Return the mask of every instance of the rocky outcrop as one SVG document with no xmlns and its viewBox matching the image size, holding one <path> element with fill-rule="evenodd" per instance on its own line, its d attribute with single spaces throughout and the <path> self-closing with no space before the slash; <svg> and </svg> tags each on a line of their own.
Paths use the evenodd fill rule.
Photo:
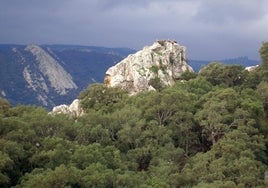
<svg viewBox="0 0 268 188">
<path fill-rule="evenodd" d="M 103 82 L 109 87 L 119 87 L 125 90 L 131 94 L 138 93 L 142 91 L 153 90 L 157 89 L 153 81 L 154 79 L 159 81 L 164 86 L 168 86 L 173 85 L 175 80 L 179 78 L 181 74 L 186 71 L 194 71 L 186 62 L 186 47 L 179 45 L 176 41 L 166 40 L 157 40 L 153 45 L 144 47 L 142 50 L 134 54 L 130 55 L 114 66 L 109 68 L 106 72 L 106 76 Z"/>
<path fill-rule="evenodd" d="M 248 71 L 250 72 L 255 71 L 259 66 L 260 65 L 256 65 L 254 66 L 249 66 L 244 69 Z"/>
<path fill-rule="evenodd" d="M 70 116 L 71 117 L 76 118 L 81 117 L 84 113 L 84 112 L 80 105 L 79 100 L 80 99 L 75 99 L 69 106 L 64 104 L 62 105 L 57 106 L 53 107 L 52 112 L 48 113 L 51 114 L 65 114 Z"/>
</svg>

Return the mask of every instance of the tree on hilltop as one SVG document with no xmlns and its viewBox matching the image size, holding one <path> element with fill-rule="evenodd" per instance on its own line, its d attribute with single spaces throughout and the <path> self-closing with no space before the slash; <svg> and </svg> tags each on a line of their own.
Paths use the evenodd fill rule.
<svg viewBox="0 0 268 188">
<path fill-rule="evenodd" d="M 260 57 L 261 55 L 262 64 L 260 64 L 264 67 L 262 68 L 268 69 L 268 42 L 263 42 L 261 48 L 259 49 Z"/>
</svg>

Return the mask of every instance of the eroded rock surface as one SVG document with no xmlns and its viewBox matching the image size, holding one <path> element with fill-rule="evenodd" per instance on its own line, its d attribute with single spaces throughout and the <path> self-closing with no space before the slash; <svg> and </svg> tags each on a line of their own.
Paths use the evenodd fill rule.
<svg viewBox="0 0 268 188">
<path fill-rule="evenodd" d="M 159 40 L 152 44 L 154 45 L 144 47 L 142 50 L 134 54 L 130 55 L 114 66 L 109 68 L 106 72 L 106 76 L 103 82 L 109 87 L 119 87 L 125 90 L 131 94 L 138 93 L 142 91 L 153 90 L 157 89 L 155 85 L 153 84 L 152 79 L 157 79 L 164 86 L 169 86 L 173 85 L 175 80 L 179 78 L 182 73 L 186 71 L 194 71 L 186 62 L 186 47 L 179 45 L 176 41 L 166 40 Z"/>
</svg>

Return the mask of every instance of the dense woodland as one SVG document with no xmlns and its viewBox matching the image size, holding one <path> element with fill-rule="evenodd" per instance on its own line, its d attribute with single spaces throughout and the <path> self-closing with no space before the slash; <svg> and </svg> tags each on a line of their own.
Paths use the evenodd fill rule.
<svg viewBox="0 0 268 188">
<path fill-rule="evenodd" d="M 69 117 L 65 115 L 49 115 L 45 109 L 40 107 L 22 105 L 13 107 L 4 99 L 0 99 L 0 187 L 46 187 L 181 187 L 218 188 L 253 187 L 268 187 L 268 181 L 268 43 L 263 43 L 259 51 L 263 62 L 255 71 L 249 72 L 239 65 L 226 65 L 218 63 L 212 63 L 202 69 L 198 74 L 187 72 L 183 74 L 181 80 L 177 80 L 174 86 L 165 88 L 161 87 L 161 83 L 154 83 L 159 86 L 157 92 L 146 92 L 133 96 L 129 96 L 123 91 L 117 88 L 107 88 L 101 84 L 95 84 L 90 86 L 78 96 L 86 113 L 83 117 Z"/>
</svg>

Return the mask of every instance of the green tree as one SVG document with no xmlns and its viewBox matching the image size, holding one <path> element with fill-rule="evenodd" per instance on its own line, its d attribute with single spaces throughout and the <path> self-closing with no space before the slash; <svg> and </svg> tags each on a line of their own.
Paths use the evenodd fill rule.
<svg viewBox="0 0 268 188">
<path fill-rule="evenodd" d="M 104 165 L 99 163 L 95 163 L 91 164 L 82 171 L 81 170 L 79 176 L 81 177 L 80 179 L 79 186 L 82 187 L 108 187 L 106 188 L 112 187 L 110 188 L 114 187 L 115 181 L 116 181 L 116 177 L 113 170 L 109 169 Z"/>
<path fill-rule="evenodd" d="M 231 124 L 233 120 L 232 114 L 235 110 L 236 104 L 237 104 L 236 93 L 233 89 L 228 88 L 226 89 L 220 89 L 213 92 L 208 93 L 208 94 L 199 100 L 203 101 L 205 101 L 202 106 L 202 109 L 198 111 L 195 115 L 197 121 L 201 127 L 202 129 L 202 133 L 209 138 L 208 140 L 212 142 L 213 145 L 226 133 L 230 130 L 232 124 Z"/>
<path fill-rule="evenodd" d="M 104 114 L 99 111 L 89 110 L 87 114 L 86 114 L 82 117 L 76 122 L 77 130 L 76 140 L 81 144 L 85 145 L 97 142 L 98 143 L 105 145 L 111 144 L 111 141 L 112 137 L 110 131 L 110 126 L 113 120 L 110 115 L 111 114 Z"/>
<path fill-rule="evenodd" d="M 13 162 L 10 158 L 8 154 L 4 153 L 1 150 L 0 152 L 0 186 L 3 187 L 8 187 L 9 184 L 10 186 L 10 178 L 8 177 L 8 173 L 11 169 L 12 170 L 14 162 L 13 164 Z"/>
<path fill-rule="evenodd" d="M 188 103 L 192 100 L 193 96 L 188 93 L 182 91 L 170 90 L 165 90 L 167 91 L 159 92 L 152 92 L 142 104 L 144 109 L 144 115 L 147 120 L 155 120 L 157 121 L 159 125 L 168 125 L 175 113 L 188 107 L 191 103 Z"/>
<path fill-rule="evenodd" d="M 261 82 L 257 87 L 257 92 L 261 97 L 263 103 L 264 109 L 266 113 L 267 116 L 268 114 L 268 82 Z"/>
<path fill-rule="evenodd" d="M 198 74 L 194 72 L 188 71 L 186 71 L 182 73 L 179 79 L 182 80 L 186 80 L 186 81 L 196 78 Z"/>
<path fill-rule="evenodd" d="M 114 146 L 110 146 L 104 147 L 97 143 L 96 143 L 85 146 L 80 146 L 76 149 L 71 157 L 71 163 L 77 168 L 83 170 L 87 168 L 90 164 L 98 163 L 103 165 L 108 168 L 113 170 L 117 169 L 124 168 L 124 167 L 121 161 L 120 151 L 116 148 Z"/>
<path fill-rule="evenodd" d="M 245 74 L 246 78 L 245 76 L 245 80 L 242 85 L 242 88 L 247 88 L 256 89 L 257 85 L 262 81 L 263 77 L 263 76 L 261 72 L 259 67 L 257 70 L 246 73 Z"/>
<path fill-rule="evenodd" d="M 260 121 L 260 119 L 262 119 L 264 115 L 264 111 L 263 102 L 262 102 L 260 97 L 257 93 L 256 90 L 245 88 L 240 93 L 239 98 L 239 106 L 243 109 L 247 111 L 255 121 Z"/>
<path fill-rule="evenodd" d="M 211 63 L 200 70 L 199 75 L 203 77 L 213 85 L 217 85 L 221 83 L 222 82 L 222 78 L 221 76 L 224 69 L 224 65 L 216 62 L 213 62 Z"/>
<path fill-rule="evenodd" d="M 130 104 L 133 102 L 129 101 L 128 101 L 127 105 L 117 110 L 109 115 L 109 123 L 107 124 L 107 128 L 109 131 L 111 140 L 115 142 L 113 143 L 123 152 L 131 148 L 137 147 L 134 145 L 138 145 L 138 141 L 137 143 L 136 140 L 140 135 L 143 128 L 145 124 L 145 121 L 142 114 L 142 111 L 133 104 Z"/>
<path fill-rule="evenodd" d="M 131 187 L 129 188 L 141 187 L 142 183 L 143 185 L 147 178 L 147 177 L 145 173 L 143 172 L 138 173 L 133 171 L 127 170 L 123 170 L 125 171 L 117 171 L 116 176 L 116 180 L 114 186 L 115 187 Z"/>
<path fill-rule="evenodd" d="M 264 185 L 264 178 L 263 176 L 265 168 L 265 165 L 256 159 L 255 151 L 260 151 L 265 149 L 263 140 L 257 133 L 253 136 L 249 135 L 243 131 L 244 130 L 240 128 L 227 133 L 224 138 L 223 138 L 213 145 L 212 149 L 204 153 L 199 153 L 192 157 L 190 161 L 185 166 L 183 170 L 181 175 L 190 177 L 188 180 L 187 184 L 192 186 L 197 185 L 196 187 L 211 187 L 214 183 L 219 182 L 220 185 L 229 184 L 234 184 L 239 187 L 255 187 Z"/>
<path fill-rule="evenodd" d="M 212 84 L 202 77 L 197 77 L 197 78 L 189 80 L 190 81 L 184 82 L 177 81 L 173 87 L 172 85 L 172 89 L 177 90 L 187 91 L 189 93 L 194 95 L 198 98 L 199 98 L 213 89 L 213 88 Z"/>
<path fill-rule="evenodd" d="M 149 185 L 153 186 L 152 183 L 157 187 L 158 186 L 163 187 L 170 187 L 168 179 L 169 177 L 170 176 L 178 171 L 178 167 L 179 169 L 184 166 L 185 162 L 184 152 L 183 149 L 174 147 L 173 143 L 169 142 L 163 146 L 158 148 L 155 152 L 151 161 L 148 172 L 150 178 L 149 181 Z M 160 186 L 160 182 L 162 182 L 162 185 Z"/>
<path fill-rule="evenodd" d="M 0 117 L 3 115 L 7 115 L 8 113 L 8 111 L 11 107 L 10 103 L 5 99 L 1 98 L 0 99 Z"/>
<path fill-rule="evenodd" d="M 200 76 L 202 76 L 206 78 L 212 85 L 218 85 L 223 84 L 228 87 L 232 87 L 234 86 L 241 85 L 245 79 L 246 75 L 246 71 L 244 69 L 241 65 L 226 65 L 215 62 L 212 63 L 200 70 Z"/>
<path fill-rule="evenodd" d="M 35 132 L 37 136 L 42 138 L 49 137 L 57 136 L 62 133 L 61 132 L 62 128 L 66 125 L 66 126 L 72 124 L 74 120 L 72 120 L 64 115 L 58 114 L 60 115 L 48 115 L 48 113 L 45 109 L 41 108 L 34 108 L 30 110 L 28 111 L 30 112 L 25 111 L 21 117 L 22 121 L 27 122 L 27 123 Z"/>
<path fill-rule="evenodd" d="M 147 171 L 149 167 L 150 163 L 152 159 L 152 153 L 153 153 L 152 149 L 153 149 L 152 147 L 147 145 L 147 146 L 136 148 L 128 151 L 127 156 L 127 157 L 130 162 L 129 161 L 132 170 L 141 171 Z"/>
<path fill-rule="evenodd" d="M 165 87 L 160 78 L 158 77 L 153 77 L 155 78 L 151 78 L 148 83 L 150 85 L 156 90 L 159 91 L 163 90 Z"/>
<path fill-rule="evenodd" d="M 121 104 L 120 102 L 126 97 L 127 97 L 127 92 L 119 88 L 109 88 L 107 87 L 103 84 L 94 84 L 92 85 L 91 85 L 85 90 L 80 93 L 78 98 L 81 100 L 82 107 L 87 111 L 89 109 L 93 109 L 97 111 L 101 111 L 107 113 L 107 112 L 111 112 Z"/>
<path fill-rule="evenodd" d="M 263 42 L 261 48 L 259 49 L 259 53 L 261 57 L 262 62 L 261 66 L 266 70 L 268 69 L 268 42 Z"/>
<path fill-rule="evenodd" d="M 40 169 L 36 168 L 30 173 L 25 174 L 25 175 L 22 179 L 20 184 L 16 187 L 22 187 L 37 188 L 35 187 L 45 188 L 49 187 L 54 188 L 75 187 L 77 186 L 79 178 L 77 178 L 77 175 L 75 171 L 74 172 L 72 168 L 69 168 L 64 165 L 60 165 L 53 170 L 51 169 Z"/>
<path fill-rule="evenodd" d="M 67 140 L 58 137 L 54 137 L 50 138 L 51 137 L 46 137 L 39 143 L 38 148 L 38 152 L 37 152 L 31 156 L 30 160 L 31 164 L 32 165 L 36 168 L 49 168 L 54 169 L 54 168 L 63 164 L 67 165 L 69 162 L 72 154 L 75 149 L 76 145 L 73 143 Z"/>
<path fill-rule="evenodd" d="M 185 156 L 188 156 L 194 153 L 195 153 L 196 147 L 196 146 L 200 144 L 199 142 L 198 135 L 198 131 L 195 130 L 196 128 L 194 120 L 194 116 L 192 112 L 190 111 L 182 111 L 178 112 L 173 116 L 172 121 L 167 128 L 171 130 L 171 134 L 174 145 L 177 147 L 183 148 L 185 153 Z"/>
</svg>

